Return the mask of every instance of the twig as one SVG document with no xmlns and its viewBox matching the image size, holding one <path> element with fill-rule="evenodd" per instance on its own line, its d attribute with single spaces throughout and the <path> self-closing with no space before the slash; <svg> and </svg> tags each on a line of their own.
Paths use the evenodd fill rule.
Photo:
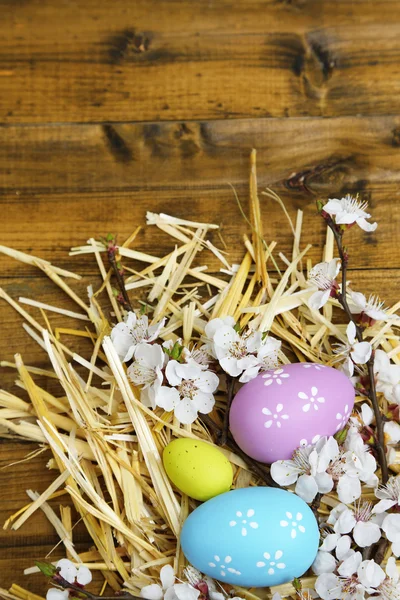
<svg viewBox="0 0 400 600">
<path fill-rule="evenodd" d="M 221 432 L 217 439 L 218 445 L 222 446 L 226 444 L 228 436 L 229 426 L 229 417 L 230 409 L 234 395 L 235 378 L 228 374 L 226 375 L 227 393 L 227 401 L 224 415 L 222 431 Z"/>
<path fill-rule="evenodd" d="M 318 492 L 311 504 L 310 507 L 314 514 L 318 522 L 318 509 L 319 509 L 322 497 L 322 494 Z"/>
<path fill-rule="evenodd" d="M 98 596 L 90 592 L 81 586 L 70 583 L 66 580 L 57 572 L 52 579 L 55 584 L 64 589 L 71 591 L 75 597 L 79 597 L 79 595 L 83 595 L 90 600 L 117 600 L 121 598 L 126 598 L 129 600 L 142 600 L 140 597 L 130 594 L 130 592 L 125 592 L 118 594 L 114 596 Z"/>
<path fill-rule="evenodd" d="M 272 478 L 266 466 L 253 459 L 244 452 L 240 448 L 229 434 L 228 435 L 225 445 L 246 462 L 251 471 L 261 479 L 262 479 L 267 486 L 272 487 L 280 487 Z M 202 414 L 201 419 L 207 427 L 213 431 L 216 439 L 220 438 L 222 431 L 209 415 Z"/>
<path fill-rule="evenodd" d="M 118 287 L 120 291 L 121 296 L 119 300 L 129 311 L 133 311 L 133 310 L 125 285 L 123 275 L 123 271 L 117 262 L 116 256 L 118 250 L 114 238 L 110 238 L 106 240 L 107 248 L 107 254 L 110 265 L 111 266 L 116 277 Z"/>
<path fill-rule="evenodd" d="M 381 470 L 382 478 L 382 483 L 386 484 L 388 480 L 388 470 L 385 451 L 384 434 L 384 425 L 377 398 L 373 365 L 374 365 L 374 353 L 372 353 L 367 365 L 370 387 L 368 396 L 371 401 L 375 417 L 376 427 L 375 445 Z M 348 305 L 346 294 L 348 257 L 343 247 L 343 234 L 337 227 L 332 218 L 328 215 L 324 217 L 333 234 L 338 249 L 342 272 L 342 282 L 341 291 L 337 297 L 347 316 L 354 324 L 356 329 L 356 336 L 358 341 L 362 342 L 364 338 L 361 327 L 358 325 Z"/>
</svg>

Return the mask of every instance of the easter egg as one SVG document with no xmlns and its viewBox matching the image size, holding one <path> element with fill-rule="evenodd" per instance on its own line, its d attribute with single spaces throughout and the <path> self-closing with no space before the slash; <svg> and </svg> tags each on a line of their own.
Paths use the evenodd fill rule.
<svg viewBox="0 0 400 600">
<path fill-rule="evenodd" d="M 230 462 L 221 451 L 208 443 L 187 438 L 182 438 L 171 441 L 165 448 L 163 454 L 163 463 L 167 475 L 179 490 L 191 497 L 198 500 L 205 501 L 229 490 L 232 484 L 233 472 Z"/>
<path fill-rule="evenodd" d="M 240 389 L 232 402 L 230 413 L 230 429 L 236 442 L 245 453 L 256 460 L 267 463 L 290 458 L 297 447 L 315 443 L 320 437 L 333 435 L 345 426 L 353 408 L 355 395 L 354 389 L 348 377 L 338 370 L 323 365 L 311 363 L 296 363 L 282 366 L 274 370 L 263 372 Z"/>
<path fill-rule="evenodd" d="M 319 529 L 313 513 L 307 504 L 295 494 L 277 488 L 257 487 L 234 490 L 218 496 L 202 504 L 189 515 L 182 528 L 180 540 L 183 552 L 188 561 L 198 570 L 215 579 L 231 584 L 248 587 L 260 587 L 277 585 L 291 581 L 295 577 L 299 577 L 307 571 L 316 557 L 319 543 Z"/>
</svg>

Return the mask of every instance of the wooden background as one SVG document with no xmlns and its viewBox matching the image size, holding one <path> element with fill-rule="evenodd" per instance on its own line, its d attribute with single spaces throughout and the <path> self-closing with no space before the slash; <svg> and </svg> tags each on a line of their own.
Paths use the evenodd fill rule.
<svg viewBox="0 0 400 600">
<path fill-rule="evenodd" d="M 270 186 L 282 196 L 293 218 L 300 207 L 305 212 L 305 231 L 302 243 L 312 242 L 311 258 L 319 259 L 324 238 L 324 226 L 315 216 L 315 199 L 359 191 L 379 224 L 378 230 L 369 236 L 354 228 L 349 245 L 354 286 L 363 291 L 377 292 L 390 303 L 398 300 L 399 247 L 400 113 L 400 0 L 95 0 L 0 0 L 0 163 L 1 243 L 37 255 L 85 275 L 84 286 L 95 278 L 95 260 L 80 257 L 68 258 L 68 248 L 109 232 L 119 232 L 121 240 L 144 221 L 146 209 L 219 223 L 236 260 L 242 255 L 237 240 L 246 229 L 228 184 L 232 183 L 246 206 L 249 151 L 258 148 L 259 187 Z M 44 595 L 46 587 L 41 575 L 24 578 L 22 571 L 55 547 L 57 537 L 40 513 L 17 532 L 0 531 L 0 587 L 16 582 Z M 49 453 L 9 468 L 8 464 L 22 459 L 37 446 L 5 439 L 0 446 L 0 523 L 25 503 L 27 488 L 43 491 L 55 476 L 45 468 Z M 22 295 L 55 303 L 61 302 L 56 288 L 33 269 L 0 256 L 0 284 L 15 299 Z M 26 364 L 44 365 L 44 354 L 23 332 L 20 319 L 4 301 L 0 305 L 0 359 L 12 361 L 15 353 L 21 351 Z M 290 252 L 291 234 L 279 208 L 270 201 L 262 200 L 267 240 L 277 239 L 281 251 Z M 166 240 L 148 229 L 139 236 L 138 245 L 146 251 L 166 250 Z M 0 369 L 1 386 L 17 393 L 12 369 Z M 85 550 L 90 542 L 79 525 L 73 533 L 77 549 Z M 59 548 L 51 556 L 61 556 Z"/>
</svg>

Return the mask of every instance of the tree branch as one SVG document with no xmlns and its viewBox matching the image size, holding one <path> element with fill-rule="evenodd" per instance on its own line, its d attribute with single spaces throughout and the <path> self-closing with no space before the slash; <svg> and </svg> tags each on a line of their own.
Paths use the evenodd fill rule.
<svg viewBox="0 0 400 600">
<path fill-rule="evenodd" d="M 66 580 L 57 572 L 52 579 L 55 584 L 63 589 L 71 591 L 75 597 L 80 597 L 83 595 L 90 600 L 117 600 L 121 598 L 125 598 L 128 600 L 143 600 L 142 598 L 133 595 L 128 592 L 117 593 L 115 596 L 106 597 L 108 596 L 98 596 L 90 592 L 84 588 L 74 584 L 70 583 Z"/>
<path fill-rule="evenodd" d="M 121 294 L 120 302 L 130 311 L 134 311 L 133 310 L 125 285 L 122 270 L 117 263 L 116 254 L 117 256 L 117 247 L 115 244 L 115 239 L 106 242 L 107 244 L 107 254 L 110 265 L 113 271 L 117 281 L 117 284 Z"/>
<path fill-rule="evenodd" d="M 227 401 L 224 414 L 223 425 L 222 430 L 217 438 L 218 445 L 222 446 L 226 444 L 228 436 L 229 430 L 229 417 L 230 409 L 234 396 L 235 378 L 228 374 L 226 374 L 227 396 Z"/>
<path fill-rule="evenodd" d="M 388 478 L 388 470 L 386 458 L 384 438 L 384 425 L 377 398 L 374 373 L 373 367 L 374 363 L 374 353 L 372 352 L 371 357 L 367 363 L 367 367 L 370 386 L 368 397 L 371 401 L 374 413 L 376 425 L 375 447 L 377 452 L 379 462 L 381 469 L 382 483 L 386 485 Z M 343 235 L 338 229 L 331 216 L 326 216 L 325 219 L 334 236 L 341 263 L 342 273 L 342 282 L 341 291 L 337 297 L 347 316 L 354 324 L 356 329 L 356 335 L 358 342 L 362 342 L 364 338 L 362 329 L 357 323 L 349 307 L 346 294 L 348 257 L 343 247 Z"/>
</svg>

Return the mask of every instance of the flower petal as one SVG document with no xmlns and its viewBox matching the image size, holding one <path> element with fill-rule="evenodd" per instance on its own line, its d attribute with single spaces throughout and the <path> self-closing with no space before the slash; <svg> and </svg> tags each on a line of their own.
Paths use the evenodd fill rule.
<svg viewBox="0 0 400 600">
<path fill-rule="evenodd" d="M 363 230 L 367 232 L 371 232 L 375 231 L 378 225 L 375 221 L 375 223 L 368 223 L 365 218 L 357 218 L 356 222 L 360 227 Z"/>
<path fill-rule="evenodd" d="M 277 461 L 271 464 L 270 473 L 275 482 L 282 486 L 288 486 L 296 482 L 299 475 L 299 469 L 295 466 L 294 462 L 290 460 L 285 461 Z"/>
<path fill-rule="evenodd" d="M 68 600 L 69 596 L 69 591 L 67 590 L 63 590 L 55 588 L 50 588 L 47 592 L 46 596 L 46 600 Z"/>
<path fill-rule="evenodd" d="M 160 578 L 162 585 L 163 589 L 165 590 L 168 588 L 173 586 L 175 582 L 175 575 L 173 567 L 170 565 L 165 565 L 161 568 L 160 573 Z"/>
<path fill-rule="evenodd" d="M 230 375 L 234 377 L 238 376 L 242 373 L 243 369 L 239 364 L 239 362 L 236 358 L 228 356 L 230 357 L 219 358 L 219 363 L 223 370 Z"/>
<path fill-rule="evenodd" d="M 165 370 L 165 374 L 167 378 L 168 382 L 171 386 L 178 386 L 180 385 L 182 381 L 182 376 L 178 375 L 177 369 L 179 368 L 179 364 L 178 361 L 174 360 L 169 360 Z"/>
<path fill-rule="evenodd" d="M 330 296 L 330 289 L 323 291 L 317 291 L 313 293 L 310 297 L 308 301 L 310 308 L 314 310 L 318 310 L 324 306 L 328 301 Z"/>
<path fill-rule="evenodd" d="M 369 426 L 372 422 L 374 418 L 374 414 L 372 409 L 367 403 L 363 403 L 361 407 L 361 415 L 364 425 Z"/>
<path fill-rule="evenodd" d="M 355 573 L 360 565 L 362 561 L 362 556 L 360 552 L 356 552 L 348 558 L 339 566 L 338 571 L 339 575 L 345 577 L 349 577 Z"/>
<path fill-rule="evenodd" d="M 142 588 L 140 591 L 140 595 L 141 597 L 146 599 L 147 600 L 162 600 L 164 595 L 163 592 L 162 587 L 157 584 L 152 584 Z"/>
<path fill-rule="evenodd" d="M 186 583 L 182 584 L 174 584 L 174 590 L 178 600 L 197 600 L 200 594 L 200 591 L 194 588 L 190 585 Z"/>
<path fill-rule="evenodd" d="M 381 536 L 381 532 L 380 527 L 376 524 L 372 522 L 365 522 L 359 521 L 355 526 L 353 532 L 353 536 L 354 540 L 359 547 L 363 548 L 371 545 L 379 541 Z"/>
<path fill-rule="evenodd" d="M 172 387 L 172 388 L 165 386 L 161 386 L 157 393 L 155 398 L 156 404 L 165 410 L 169 412 L 171 411 L 178 405 L 180 397 L 179 393 L 177 389 Z"/>
<path fill-rule="evenodd" d="M 361 564 L 357 570 L 357 574 L 360 581 L 366 588 L 371 587 L 376 588 L 383 582 L 385 578 L 385 574 L 382 568 L 373 560 L 364 560 Z"/>
<path fill-rule="evenodd" d="M 295 493 L 307 503 L 311 503 L 314 499 L 318 492 L 318 487 L 314 477 L 304 474 L 299 477 L 296 484 Z"/>
<path fill-rule="evenodd" d="M 77 569 L 72 562 L 68 559 L 62 559 L 58 561 L 56 566 L 60 569 L 60 574 L 64 579 L 70 583 L 74 583 L 77 575 Z"/>
<path fill-rule="evenodd" d="M 339 199 L 329 199 L 327 203 L 323 206 L 323 211 L 327 213 L 332 216 L 332 215 L 336 215 L 337 213 L 342 211 L 342 207 L 341 203 Z"/>
<path fill-rule="evenodd" d="M 343 597 L 342 592 L 342 587 L 340 579 L 335 574 L 331 573 L 322 573 L 317 579 L 315 583 L 315 589 L 318 594 L 318 596 L 324 600 L 342 600 Z"/>
<path fill-rule="evenodd" d="M 336 555 L 339 561 L 342 561 L 349 557 L 349 552 L 353 552 L 354 551 L 350 550 L 352 541 L 350 537 L 346 535 L 340 538 L 337 544 L 336 549 Z"/>
<path fill-rule="evenodd" d="M 357 364 L 365 364 L 369 359 L 372 353 L 372 345 L 368 342 L 364 341 L 364 342 L 355 343 L 352 350 L 351 355 L 352 360 Z"/>
<path fill-rule="evenodd" d="M 193 398 L 192 402 L 197 411 L 206 414 L 210 413 L 213 409 L 215 402 L 214 396 L 211 394 L 198 391 Z"/>
<path fill-rule="evenodd" d="M 320 575 L 323 573 L 333 573 L 336 568 L 336 561 L 333 555 L 329 552 L 319 550 L 312 566 L 312 570 L 316 575 Z"/>
<path fill-rule="evenodd" d="M 337 521 L 334 526 L 334 530 L 338 533 L 345 534 L 351 532 L 355 526 L 357 522 L 355 517 L 353 511 L 347 508 L 340 514 L 340 515 Z"/>
<path fill-rule="evenodd" d="M 196 408 L 195 404 L 189 398 L 184 398 L 183 400 L 179 401 L 177 405 L 174 410 L 175 417 L 183 424 L 189 424 L 193 423 L 196 419 L 198 414 L 198 410 Z"/>
<path fill-rule="evenodd" d="M 361 493 L 361 485 L 359 479 L 354 477 L 349 477 L 348 475 L 344 475 L 339 478 L 337 487 L 337 491 L 340 501 L 346 504 L 350 504 L 360 497 Z"/>
<path fill-rule="evenodd" d="M 350 321 L 346 329 L 346 334 L 349 342 L 352 344 L 355 342 L 356 338 L 356 327 L 354 322 L 352 321 Z"/>
<path fill-rule="evenodd" d="M 92 574 L 88 567 L 83 566 L 79 566 L 77 572 L 76 580 L 78 584 L 84 586 L 88 584 L 92 581 Z"/>
<path fill-rule="evenodd" d="M 196 382 L 197 387 L 203 392 L 210 393 L 215 392 L 218 387 L 219 383 L 219 377 L 214 373 L 210 371 L 202 371 L 197 375 Z"/>
</svg>

